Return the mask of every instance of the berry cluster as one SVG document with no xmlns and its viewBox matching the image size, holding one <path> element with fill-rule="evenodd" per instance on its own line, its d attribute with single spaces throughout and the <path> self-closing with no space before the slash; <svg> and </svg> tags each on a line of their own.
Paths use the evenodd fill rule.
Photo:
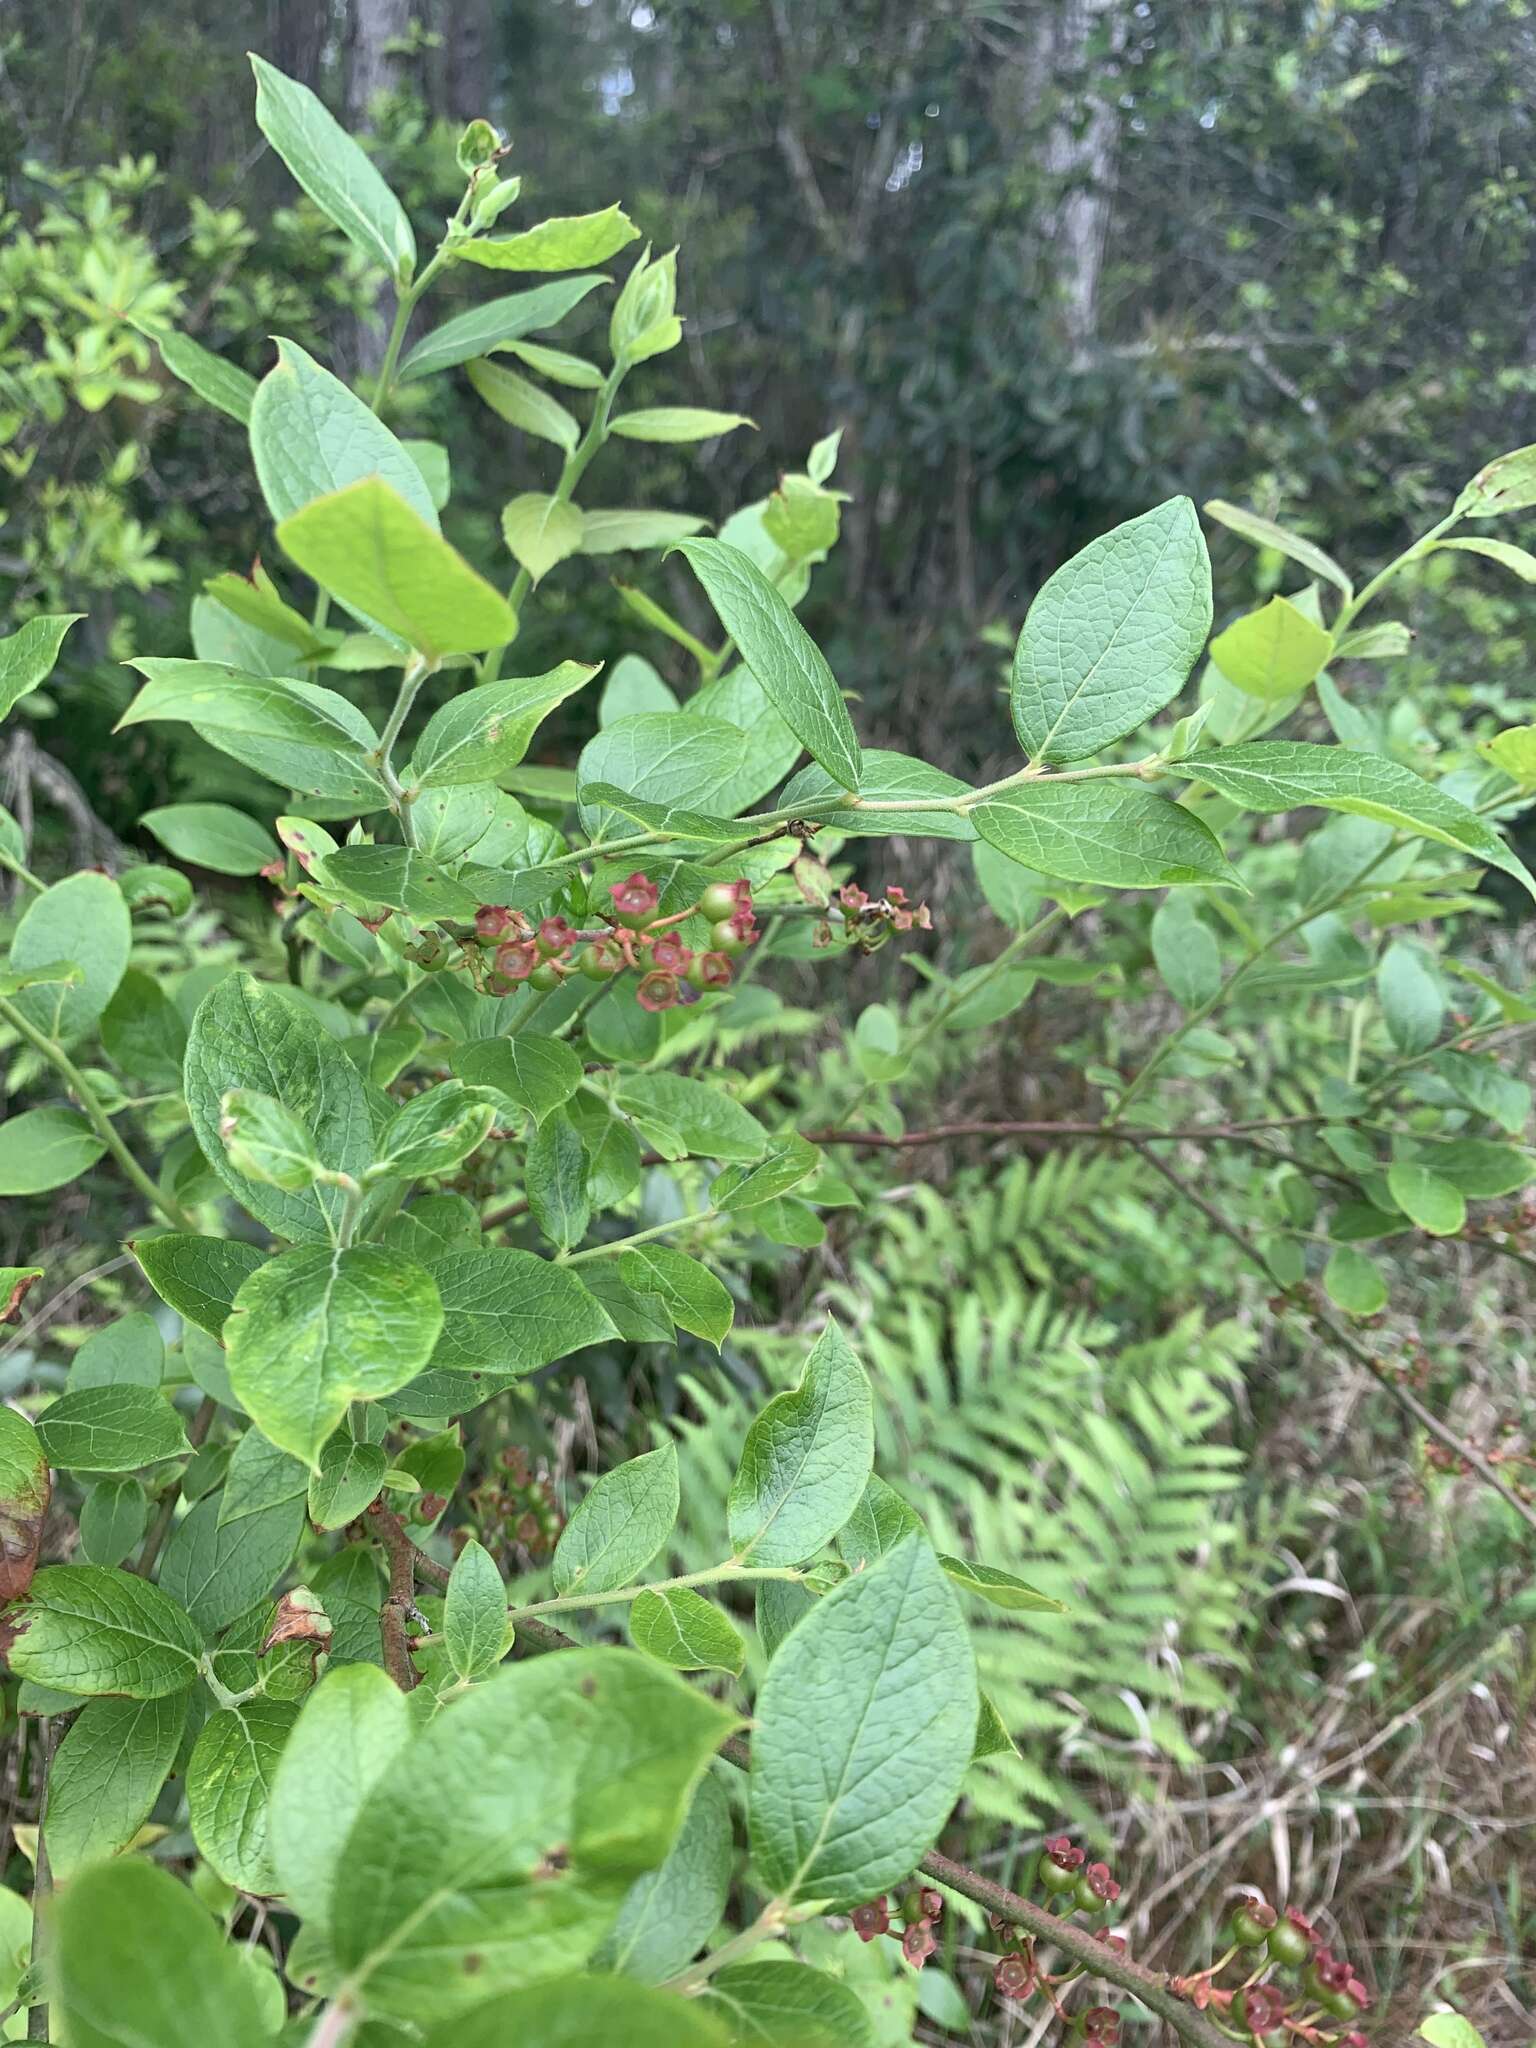
<svg viewBox="0 0 1536 2048">
<path fill-rule="evenodd" d="M 919 1970 L 938 1947 L 931 1929 L 943 1914 L 943 1895 L 932 1887 L 914 1887 L 899 1898 L 897 1912 L 902 1922 L 900 1943 L 904 1959 Z M 854 1909 L 851 1916 L 853 1926 L 862 1941 L 866 1943 L 882 1935 L 893 1934 L 892 1915 L 886 1895 L 881 1896 Z"/>
<path fill-rule="evenodd" d="M 499 1471 L 468 1496 L 468 1503 L 483 1538 L 492 1549 L 516 1544 L 534 1563 L 551 1555 L 565 1523 L 553 1482 L 544 1472 L 535 1474 L 526 1451 L 520 1445 L 503 1449 L 496 1458 Z M 471 1531 L 453 1532 L 467 1541 Z"/>
<path fill-rule="evenodd" d="M 523 981 L 539 992 L 553 991 L 575 972 L 599 984 L 627 972 L 639 975 L 635 999 L 650 1012 L 696 1002 L 702 993 L 727 987 L 733 978 L 733 960 L 759 938 L 748 879 L 709 884 L 695 904 L 665 919 L 656 916 L 660 894 L 654 882 L 638 871 L 610 888 L 613 906 L 604 925 L 590 932 L 577 929 L 562 916 L 545 918 L 535 928 L 523 913 L 502 905 L 482 905 L 475 918 L 475 937 L 493 953 L 485 984 L 489 993 L 506 994 Z M 696 916 L 709 922 L 708 947 L 692 949 L 673 928 Z"/>
<path fill-rule="evenodd" d="M 1368 2048 L 1366 2036 L 1351 2024 L 1363 2018 L 1372 2005 L 1371 1995 L 1351 1964 L 1325 1947 L 1313 1925 L 1294 1907 L 1281 1913 L 1262 1899 L 1250 1896 L 1235 1909 L 1230 1922 L 1231 1948 L 1211 1969 L 1174 1981 L 1173 1987 L 1202 2007 L 1214 2008 L 1261 2048 L 1289 2048 L 1297 2040 L 1334 2043 L 1339 2048 Z M 1242 1983 L 1229 1991 L 1215 1981 L 1233 1963 L 1245 1974 Z M 1293 1990 L 1266 1973 L 1277 1968 L 1298 1983 Z M 1341 2035 L 1332 2030 L 1340 2022 L 1350 2029 Z"/>
<path fill-rule="evenodd" d="M 879 896 L 872 896 L 852 882 L 843 884 L 836 892 L 835 902 L 839 917 L 839 928 L 836 932 L 830 917 L 823 919 L 816 929 L 814 943 L 818 949 L 830 946 L 839 935 L 862 953 L 871 953 L 886 943 L 895 932 L 933 929 L 932 916 L 926 903 L 910 904 L 904 887 L 888 883 Z"/>
</svg>

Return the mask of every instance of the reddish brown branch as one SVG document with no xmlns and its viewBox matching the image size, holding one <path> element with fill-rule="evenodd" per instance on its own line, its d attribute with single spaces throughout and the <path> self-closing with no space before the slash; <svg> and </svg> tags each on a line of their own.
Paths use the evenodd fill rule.
<svg viewBox="0 0 1536 2048">
<path fill-rule="evenodd" d="M 399 1517 L 377 1500 L 367 1511 L 368 1521 L 386 1553 L 389 1567 L 389 1591 L 380 1612 L 380 1634 L 386 1672 L 401 1690 L 409 1693 L 419 1680 L 411 1660 L 407 1623 L 414 1614 L 417 1566 L 431 1563 L 413 1542 Z"/>
</svg>

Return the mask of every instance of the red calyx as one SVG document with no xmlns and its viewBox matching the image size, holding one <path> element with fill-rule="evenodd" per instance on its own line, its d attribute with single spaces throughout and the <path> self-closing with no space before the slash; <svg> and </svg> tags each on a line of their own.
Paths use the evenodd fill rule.
<svg viewBox="0 0 1536 2048">
<path fill-rule="evenodd" d="M 659 892 L 656 884 L 637 870 L 622 882 L 612 885 L 610 892 L 616 913 L 627 916 L 639 916 L 655 911 L 659 900 Z"/>
<path fill-rule="evenodd" d="M 537 940 L 540 951 L 547 957 L 567 954 L 579 937 L 577 930 L 562 916 L 557 915 L 543 920 L 538 927 Z"/>
<path fill-rule="evenodd" d="M 1120 2039 L 1121 2026 L 1118 2014 L 1111 2008 L 1101 2006 L 1089 2009 L 1083 2016 L 1083 2031 L 1085 2042 L 1095 2044 L 1095 2048 L 1114 2048 Z"/>
<path fill-rule="evenodd" d="M 536 945 L 529 939 L 501 945 L 497 948 L 493 957 L 494 970 L 509 981 L 525 981 L 539 963 L 539 954 Z"/>
<path fill-rule="evenodd" d="M 1117 1899 L 1121 1888 L 1113 1878 L 1107 1863 L 1097 1862 L 1087 1866 L 1083 1876 L 1089 1888 L 1097 1899 L 1109 1903 Z"/>
<path fill-rule="evenodd" d="M 851 1915 L 852 1924 L 861 1941 L 866 1943 L 888 1932 L 890 1927 L 889 1914 L 885 1894 L 877 1899 L 854 1908 Z"/>
<path fill-rule="evenodd" d="M 692 950 L 673 934 L 667 933 L 655 939 L 651 952 L 652 965 L 656 969 L 667 973 L 676 974 L 686 972 L 693 958 Z"/>
<path fill-rule="evenodd" d="M 936 1921 L 942 1916 L 944 1908 L 944 1899 L 939 1891 L 931 1887 L 925 1887 L 920 1892 L 919 1897 L 922 1915 L 930 1922 Z"/>
<path fill-rule="evenodd" d="M 474 923 L 477 936 L 483 939 L 495 939 L 501 937 L 517 923 L 517 914 L 507 906 L 483 905 L 476 912 Z"/>
<path fill-rule="evenodd" d="M 937 1945 L 926 1919 L 907 1926 L 902 1936 L 902 1952 L 907 1961 L 920 1970 L 929 1956 L 935 1953 Z"/>
<path fill-rule="evenodd" d="M 665 1011 L 676 1005 L 682 997 L 677 977 L 668 972 L 652 971 L 643 976 L 636 990 L 636 999 L 642 1008 L 652 1012 Z"/>
<path fill-rule="evenodd" d="M 1030 1996 L 1034 1984 L 1034 1971 L 1022 1952 L 1014 1951 L 1000 1957 L 994 1970 L 994 1985 L 999 1994 L 1007 1998 L 1020 1999 Z"/>
</svg>

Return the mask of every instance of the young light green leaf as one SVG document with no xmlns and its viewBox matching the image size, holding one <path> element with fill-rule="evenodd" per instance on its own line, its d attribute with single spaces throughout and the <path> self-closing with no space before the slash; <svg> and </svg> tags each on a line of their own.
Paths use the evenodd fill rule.
<svg viewBox="0 0 1536 2048">
<path fill-rule="evenodd" d="M 981 836 L 1005 855 L 1036 872 L 1069 881 L 1123 888 L 1152 888 L 1161 886 L 1239 884 L 1213 832 L 1189 811 L 1131 782 L 1075 782 L 1045 778 L 978 803 L 971 815 Z M 1201 755 L 1201 772 L 1209 758 Z"/>
<path fill-rule="evenodd" d="M 1435 1236 L 1454 1236 L 1464 1227 L 1467 1214 L 1466 1199 L 1459 1188 L 1423 1162 L 1399 1159 L 1388 1168 L 1387 1185 L 1393 1199 L 1408 1217 L 1423 1230 Z"/>
<path fill-rule="evenodd" d="M 166 369 L 205 402 L 243 425 L 248 424 L 258 381 L 245 370 L 187 336 L 170 329 L 153 331 L 152 336 Z"/>
<path fill-rule="evenodd" d="M 1434 550 L 1451 550 L 1476 554 L 1496 562 L 1526 583 L 1536 583 L 1536 556 L 1521 547 L 1489 537 L 1448 538 L 1434 544 Z"/>
<path fill-rule="evenodd" d="M 145 1858 L 132 1857 L 83 1870 L 60 1893 L 54 1911 L 50 1984 L 54 2022 L 71 2048 L 120 2048 L 153 2043 L 158 2048 L 271 2048 L 271 2034 L 255 1978 L 200 1899 L 164 1869 Z"/>
<path fill-rule="evenodd" d="M 0 1195 L 23 1195 L 49 1191 L 74 1181 L 101 1158 L 107 1148 L 86 1119 L 76 1111 L 42 1107 L 7 1119 L 0 1127 Z"/>
<path fill-rule="evenodd" d="M 583 511 L 579 552 L 596 555 L 664 547 L 699 533 L 708 523 L 704 518 L 686 514 L 644 509 L 606 508 Z"/>
<path fill-rule="evenodd" d="M 1387 620 L 1348 631 L 1336 645 L 1335 656 L 1341 660 L 1382 660 L 1398 658 L 1410 651 L 1414 637 L 1411 629 L 1403 622 Z"/>
<path fill-rule="evenodd" d="M 22 989 L 11 997 L 17 1011 L 39 1030 L 68 1044 L 82 1037 L 95 1026 L 127 969 L 132 937 L 130 914 L 117 883 L 93 870 L 84 870 L 56 883 L 34 898 L 20 919 L 11 942 L 8 966 L 15 972 L 66 962 L 80 971 L 66 981 L 47 981 Z"/>
<path fill-rule="evenodd" d="M 456 1560 L 447 1586 L 443 1623 L 445 1649 L 453 1669 L 461 1679 L 473 1681 L 485 1677 L 503 1658 L 511 1640 L 505 1587 L 490 1554 L 476 1541 L 470 1540 Z"/>
<path fill-rule="evenodd" d="M 973 1763 L 996 1754 L 1019 1755 L 1018 1747 L 990 1696 L 983 1692 L 980 1697 L 977 1727 L 972 1759 Z"/>
<path fill-rule="evenodd" d="M 1536 789 L 1536 725 L 1526 725 L 1506 729 L 1479 745 L 1479 751 L 1495 766 L 1517 783 L 1523 790 Z"/>
<path fill-rule="evenodd" d="M 1297 562 L 1311 573 L 1335 585 L 1348 600 L 1352 595 L 1352 584 L 1342 568 L 1323 550 L 1310 541 L 1269 519 L 1223 500 L 1215 499 L 1206 502 L 1203 508 L 1206 514 L 1259 548 L 1272 549 Z"/>
<path fill-rule="evenodd" d="M 1285 700 L 1304 690 L 1328 660 L 1333 648 L 1332 636 L 1286 598 L 1277 594 L 1262 608 L 1238 618 L 1211 642 L 1210 654 L 1223 676 L 1245 693 L 1270 702 Z"/>
<path fill-rule="evenodd" d="M 485 358 L 469 362 L 467 374 L 473 389 L 495 414 L 521 431 L 553 443 L 568 454 L 574 452 L 582 430 L 574 416 L 552 396 L 522 376 Z"/>
<path fill-rule="evenodd" d="M 1015 650 L 1011 699 L 1015 727 L 1025 752 L 1034 760 L 1065 762 L 1083 759 L 1140 726 L 1180 692 L 1205 642 L 1212 616 L 1209 561 L 1193 503 L 1178 496 L 1101 536 L 1051 575 L 1032 603 Z"/>
<path fill-rule="evenodd" d="M 438 532 L 435 515 L 430 523 L 381 478 L 369 477 L 313 500 L 278 525 L 277 538 L 290 558 L 353 612 L 387 629 L 434 664 L 450 654 L 480 652 L 513 639 L 517 621 L 502 595 L 473 569 Z"/>
<path fill-rule="evenodd" d="M 0 1616 L 0 1645 L 14 1674 L 65 1691 L 89 1695 L 113 1693 L 149 1700 L 179 1692 L 194 1681 L 203 1641 L 185 1611 L 158 1586 L 123 1571 L 92 1565 L 57 1565 L 37 1571 L 27 1599 Z"/>
<path fill-rule="evenodd" d="M 189 1693 L 149 1700 L 102 1698 L 90 1701 L 70 1725 L 54 1756 L 49 1776 L 44 1827 L 51 1872 L 56 1882 L 67 1884 L 84 1866 L 113 1857 L 129 1846 L 150 1813 L 176 1757 L 186 1721 Z"/>
<path fill-rule="evenodd" d="M 760 1203 L 776 1199 L 806 1181 L 820 1166 L 822 1155 L 818 1147 L 794 1131 L 769 1138 L 766 1152 L 755 1161 L 725 1166 L 710 1185 L 710 1203 L 718 1212 L 725 1213 L 748 1209 Z"/>
<path fill-rule="evenodd" d="M 1536 897 L 1536 882 L 1495 829 L 1451 795 L 1393 761 L 1335 747 L 1297 742 L 1274 741 L 1226 748 L 1198 757 L 1199 778 L 1244 808 L 1267 814 L 1312 805 L 1368 817 L 1448 846 L 1513 875 Z"/>
<path fill-rule="evenodd" d="M 595 275 L 561 278 L 527 291 L 505 295 L 457 315 L 426 335 L 409 350 L 400 366 L 399 381 L 405 383 L 508 346 L 526 334 L 554 326 L 606 278 Z"/>
<path fill-rule="evenodd" d="M 605 261 L 638 236 L 638 231 L 617 203 L 601 212 L 580 216 L 553 217 L 517 234 L 495 238 L 474 237 L 454 244 L 454 256 L 486 268 L 532 272 L 566 271 Z"/>
<path fill-rule="evenodd" d="M 372 1399 L 396 1390 L 427 1365 L 444 1323 L 437 1286 L 426 1270 L 372 1245 L 344 1249 L 307 1247 L 280 1253 L 243 1282 L 224 1332 L 231 1385 L 261 1431 L 276 1444 L 317 1469 L 320 1450 L 353 1399 Z"/>
<path fill-rule="evenodd" d="M 754 1860 L 762 1881 L 778 1895 L 848 1906 L 886 1890 L 908 1875 L 948 1818 L 973 1751 L 979 1700 L 970 1641 L 954 1594 L 925 1538 L 915 1533 L 822 1599 L 778 1647 L 758 1695 L 750 1778 L 750 1827 Z"/>
<path fill-rule="evenodd" d="M 651 1244 L 622 1253 L 619 1264 L 621 1280 L 638 1294 L 656 1296 L 674 1323 L 713 1344 L 718 1350 L 732 1324 L 734 1309 L 730 1293 L 708 1268 L 695 1259 L 671 1247 Z"/>
<path fill-rule="evenodd" d="M 1477 2028 L 1460 2014 L 1447 2012 L 1432 2014 L 1421 2022 L 1418 2032 L 1421 2037 L 1432 2044 L 1432 2048 L 1485 2048 L 1484 2038 Z"/>
<path fill-rule="evenodd" d="M 530 368 L 554 381 L 575 389 L 599 390 L 604 382 L 603 372 L 597 365 L 567 352 L 535 343 L 514 341 L 507 344 L 507 350 Z"/>
<path fill-rule="evenodd" d="M 358 396 L 292 341 L 277 336 L 278 362 L 258 386 L 250 423 L 252 456 L 264 497 L 275 521 L 286 520 L 313 500 L 373 475 L 393 489 L 436 531 L 438 517 L 425 479 L 411 455 Z"/>
<path fill-rule="evenodd" d="M 621 438 L 658 443 L 691 443 L 719 436 L 741 427 L 756 428 L 756 422 L 745 416 L 702 408 L 680 407 L 661 407 L 641 410 L 615 416 L 609 421 L 609 432 Z"/>
<path fill-rule="evenodd" d="M 877 2038 L 867 2005 L 849 1983 L 787 1956 L 731 1964 L 715 1972 L 698 2004 L 730 2026 L 732 2042 L 742 2048 L 875 2048 Z"/>
<path fill-rule="evenodd" d="M 1453 508 L 1457 517 L 1490 517 L 1526 509 L 1536 503 L 1536 443 L 1509 452 L 1494 459 L 1484 466 L 1462 491 Z"/>
<path fill-rule="evenodd" d="M 408 278 L 417 256 L 414 235 L 404 209 L 359 143 L 346 133 L 312 91 L 253 53 L 250 59 L 257 82 L 256 118 L 259 127 L 307 194 L 359 249 L 399 281 Z"/>
<path fill-rule="evenodd" d="M 401 1106 L 386 1123 L 377 1140 L 378 1159 L 368 1178 L 405 1177 L 450 1172 L 482 1144 L 495 1121 L 495 1105 L 459 1081 L 448 1081 L 422 1092 Z"/>
<path fill-rule="evenodd" d="M 873 1409 L 868 1377 L 835 1322 L 830 1321 L 808 1357 L 798 1388 L 774 1396 L 749 1427 L 727 1502 L 728 1531 L 737 1558 L 747 1565 L 784 1566 L 802 1563 L 834 1538 L 854 1511 L 869 1479 L 873 1456 Z"/>
<path fill-rule="evenodd" d="M 661 1866 L 638 1879 L 627 1894 L 614 1926 L 593 1959 L 592 1968 L 616 1972 L 632 1981 L 658 1985 L 677 1973 L 698 1952 L 720 1921 L 729 1890 L 734 1861 L 730 1805 L 713 1769 L 701 1777 L 681 1831 Z"/>
<path fill-rule="evenodd" d="M 128 1472 L 179 1455 L 189 1448 L 175 1410 L 157 1390 L 134 1385 L 72 1387 L 51 1404 L 38 1420 L 37 1433 L 51 1465 L 60 1469 L 91 1472 Z"/>
<path fill-rule="evenodd" d="M 205 1238 L 188 1234 L 169 1233 L 130 1240 L 127 1247 L 160 1297 L 182 1317 L 214 1336 L 220 1335 L 241 1282 L 265 1261 L 258 1247 L 238 1240 Z"/>
<path fill-rule="evenodd" d="M 1378 1263 L 1350 1243 L 1336 1245 L 1329 1258 L 1323 1274 L 1324 1289 L 1336 1306 L 1353 1315 L 1372 1315 L 1385 1307 L 1388 1297 L 1386 1282 Z"/>
<path fill-rule="evenodd" d="M 144 813 L 139 822 L 165 849 L 177 858 L 224 875 L 248 876 L 257 874 L 280 858 L 280 850 L 270 834 L 245 813 L 225 804 L 192 803 L 159 807 Z"/>
<path fill-rule="evenodd" d="M 559 1538 L 553 1562 L 553 1581 L 558 1594 L 607 1592 L 631 1585 L 664 1545 L 676 1521 L 679 1504 L 679 1484 L 676 1445 L 670 1441 L 658 1449 L 626 1461 L 599 1476 L 575 1510 Z"/>
<path fill-rule="evenodd" d="M 18 701 L 45 682 L 54 669 L 65 637 L 71 626 L 86 615 L 82 614 L 40 615 L 28 621 L 12 634 L 0 639 L 0 718 L 4 717 Z"/>
<path fill-rule="evenodd" d="M 297 1702 L 259 1696 L 213 1714 L 203 1727 L 188 1763 L 186 1781 L 191 1831 L 200 1853 L 221 1878 L 236 1889 L 256 1895 L 277 1893 L 279 1882 L 269 1842 L 269 1804 L 276 1768 L 299 1711 Z"/>
<path fill-rule="evenodd" d="M 782 594 L 747 553 L 719 539 L 683 541 L 677 547 L 689 561 L 748 668 L 782 718 L 840 788 L 857 791 L 861 784 L 862 754 L 844 698 L 825 659 Z"/>
<path fill-rule="evenodd" d="M 403 2018 L 434 2019 L 585 1963 L 635 1879 L 659 1865 L 680 1829 L 694 1783 L 735 1718 L 672 1675 L 628 1651 L 577 1650 L 504 1669 L 452 1702 L 395 1757 L 393 1768 L 364 1799 L 343 1851 L 346 1877 L 332 1893 L 330 1935 L 336 1961 L 380 2007 Z M 402 1801 L 396 1782 L 432 1786 L 431 1799 Z M 521 2001 L 517 2023 L 541 2037 L 528 2001 Z M 478 1959 L 472 1972 L 460 1967 L 470 1951 Z"/>
<path fill-rule="evenodd" d="M 457 1251 L 431 1263 L 430 1270 L 440 1293 L 444 1317 L 442 1334 L 432 1360 L 433 1367 L 476 1371 L 486 1369 L 526 1373 L 615 1334 L 610 1317 L 574 1273 L 528 1252 L 508 1248 L 478 1247 Z"/>
<path fill-rule="evenodd" d="M 1008 1611 L 1064 1613 L 1068 1611 L 1062 1602 L 1040 1593 L 1012 1574 L 995 1567 L 956 1557 L 940 1554 L 937 1560 L 947 1577 L 967 1591 L 977 1595 L 991 1604 Z"/>
<path fill-rule="evenodd" d="M 423 789 L 492 782 L 522 761 L 534 732 L 550 711 L 590 681 L 600 671 L 596 665 L 565 661 L 555 669 L 537 676 L 505 678 L 478 686 L 449 699 L 428 722 L 417 743 L 407 776 L 410 783 Z"/>
<path fill-rule="evenodd" d="M 51 1494 L 51 1477 L 47 1459 L 33 1424 L 15 1410 L 0 1405 L 0 1600 L 13 1601 L 25 1594 L 32 1580 Z"/>
<path fill-rule="evenodd" d="M 636 1648 L 658 1662 L 681 1671 L 717 1670 L 739 1676 L 745 1664 L 746 1646 L 742 1636 L 722 1610 L 691 1588 L 665 1588 L 642 1593 L 631 1605 L 629 1615 L 630 1636 Z"/>
<path fill-rule="evenodd" d="M 369 1792 L 384 1779 L 413 1733 L 405 1697 L 377 1666 L 359 1663 L 329 1670 L 304 1702 L 273 1777 L 269 1805 L 269 1842 L 282 1892 L 309 1927 L 326 1937 L 348 1834 Z M 377 1613 L 369 1616 L 376 1635 Z M 329 1588 L 324 1597 L 337 1605 Z"/>
<path fill-rule="evenodd" d="M 501 519 L 503 537 L 511 554 L 535 585 L 559 562 L 582 550 L 585 527 L 584 514 L 567 500 L 547 493 L 524 493 L 513 498 L 504 506 Z"/>
<path fill-rule="evenodd" d="M 759 1120 L 716 1085 L 668 1073 L 654 1072 L 626 1076 L 615 1094 L 616 1105 L 662 1150 L 673 1156 L 678 1142 L 685 1153 L 730 1162 L 750 1163 L 763 1158 L 769 1136 Z"/>
<path fill-rule="evenodd" d="M 836 1539 L 840 1556 L 849 1567 L 857 1569 L 881 1557 L 912 1532 L 921 1532 L 923 1525 L 918 1515 L 885 1480 L 872 1473 L 856 1506 Z"/>
<path fill-rule="evenodd" d="M 241 1175 L 290 1192 L 308 1188 L 325 1170 L 315 1155 L 315 1139 L 298 1118 L 273 1096 L 245 1088 L 228 1089 L 221 1100 L 220 1136 L 232 1168 Z"/>
</svg>

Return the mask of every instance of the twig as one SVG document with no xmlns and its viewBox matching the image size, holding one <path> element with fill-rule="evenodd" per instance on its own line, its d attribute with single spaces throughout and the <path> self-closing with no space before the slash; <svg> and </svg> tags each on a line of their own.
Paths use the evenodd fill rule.
<svg viewBox="0 0 1536 2048">
<path fill-rule="evenodd" d="M 1166 1141 L 1259 1143 L 1258 1133 L 1314 1125 L 1324 1120 L 1315 1116 L 1297 1116 L 1245 1123 L 1211 1124 L 1164 1129 L 1105 1125 L 1099 1122 L 1038 1120 L 959 1121 L 897 1134 L 826 1128 L 802 1134 L 818 1145 L 848 1144 L 875 1148 L 905 1149 L 972 1137 L 1035 1137 L 1139 1145 Z"/>
<path fill-rule="evenodd" d="M 385 1550 L 389 1565 L 389 1591 L 380 1613 L 380 1630 L 385 1667 L 392 1680 L 404 1693 L 414 1689 L 419 1679 L 412 1663 L 406 1623 L 415 1610 L 416 1571 L 423 1555 L 405 1530 L 402 1520 L 377 1500 L 367 1511 L 368 1519 Z"/>
</svg>

